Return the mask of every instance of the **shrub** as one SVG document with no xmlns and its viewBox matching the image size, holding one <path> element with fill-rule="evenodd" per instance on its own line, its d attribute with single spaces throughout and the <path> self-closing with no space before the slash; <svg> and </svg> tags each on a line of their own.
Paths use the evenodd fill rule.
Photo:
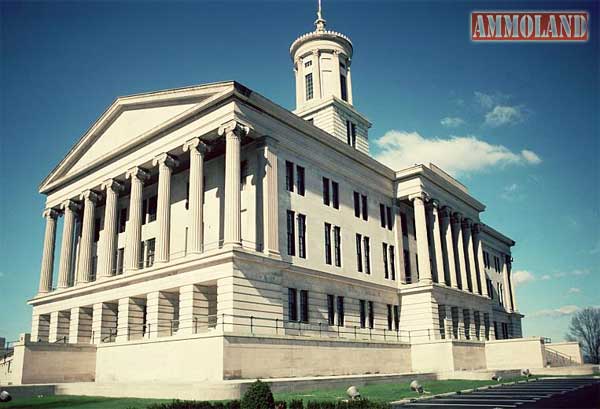
<svg viewBox="0 0 600 409">
<path fill-rule="evenodd" d="M 289 405 L 289 409 L 304 409 L 303 402 L 302 400 L 292 400 Z"/>
<path fill-rule="evenodd" d="M 231 401 L 227 403 L 219 403 L 221 402 L 212 403 L 204 401 L 185 401 L 175 400 L 170 403 L 157 404 L 153 404 L 147 407 L 147 409 L 240 409 L 240 401 Z"/>
<path fill-rule="evenodd" d="M 269 385 L 258 380 L 253 383 L 243 396 L 240 407 L 242 409 L 275 409 L 275 403 Z"/>
<path fill-rule="evenodd" d="M 276 401 L 275 404 L 275 409 L 287 409 L 287 403 L 284 401 Z"/>
</svg>

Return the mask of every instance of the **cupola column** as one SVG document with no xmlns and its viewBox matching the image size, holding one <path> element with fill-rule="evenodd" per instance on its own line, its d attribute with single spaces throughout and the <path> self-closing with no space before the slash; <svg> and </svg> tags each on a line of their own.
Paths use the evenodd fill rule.
<svg viewBox="0 0 600 409">
<path fill-rule="evenodd" d="M 313 69 L 314 85 L 314 98 L 318 100 L 322 99 L 321 82 L 320 56 L 320 50 L 313 50 L 314 70 Z"/>
</svg>

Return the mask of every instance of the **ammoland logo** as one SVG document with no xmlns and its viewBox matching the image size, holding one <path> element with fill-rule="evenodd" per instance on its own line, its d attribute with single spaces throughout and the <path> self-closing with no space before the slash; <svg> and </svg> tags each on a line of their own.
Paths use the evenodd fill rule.
<svg viewBox="0 0 600 409">
<path fill-rule="evenodd" d="M 471 13 L 471 40 L 476 41 L 575 41 L 579 42 L 588 40 L 588 29 L 589 17 L 586 11 L 549 11 L 545 12 L 533 11 L 477 11 Z"/>
</svg>

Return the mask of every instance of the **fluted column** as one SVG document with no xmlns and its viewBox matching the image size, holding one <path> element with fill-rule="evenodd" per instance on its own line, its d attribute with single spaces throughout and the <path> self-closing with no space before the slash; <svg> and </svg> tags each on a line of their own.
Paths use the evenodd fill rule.
<svg viewBox="0 0 600 409">
<path fill-rule="evenodd" d="M 489 290 L 487 284 L 487 276 L 485 270 L 485 266 L 483 252 L 483 244 L 481 240 L 481 224 L 475 224 L 472 231 L 473 237 L 474 248 L 476 260 L 477 273 L 479 274 L 481 286 L 482 294 L 483 295 L 489 298 L 490 297 Z"/>
<path fill-rule="evenodd" d="M 297 108 L 301 106 L 304 99 L 303 91 L 304 89 L 302 86 L 302 79 L 300 69 L 301 62 L 297 59 L 294 63 L 294 71 L 296 83 L 296 106 Z"/>
<path fill-rule="evenodd" d="M 279 244 L 278 201 L 278 180 L 277 176 L 278 162 L 277 153 L 275 149 L 276 142 L 274 138 L 265 136 L 260 141 L 258 147 L 260 151 L 261 167 L 264 167 L 264 177 L 262 183 L 262 193 L 264 232 L 263 236 L 264 240 L 264 250 L 268 255 L 280 256 Z"/>
<path fill-rule="evenodd" d="M 353 95 L 352 91 L 351 70 L 350 66 L 351 62 L 350 60 L 347 61 L 346 72 L 346 78 L 348 103 L 351 105 L 353 104 L 353 100 L 352 95 Z"/>
<path fill-rule="evenodd" d="M 76 284 L 91 282 L 92 264 L 92 249 L 94 233 L 95 211 L 96 202 L 101 198 L 97 193 L 89 190 L 81 194 L 80 199 L 83 200 L 84 205 L 82 229 L 81 242 L 80 240 L 77 274 Z"/>
<path fill-rule="evenodd" d="M 102 267 L 98 274 L 98 279 L 109 277 L 113 275 L 113 271 L 115 267 L 115 259 L 117 232 L 118 211 L 117 207 L 119 192 L 123 190 L 122 184 L 112 179 L 102 183 L 102 189 L 106 191 L 106 198 L 104 222 L 104 227 L 102 239 L 102 247 L 101 263 L 99 263 Z"/>
<path fill-rule="evenodd" d="M 511 291 L 510 286 L 511 285 L 509 277 L 509 264 L 510 256 L 504 256 L 502 267 L 503 284 L 504 288 L 503 294 L 504 298 L 504 305 L 506 310 L 512 312 L 513 308 L 512 302 L 510 294 Z"/>
<path fill-rule="evenodd" d="M 395 250 L 396 264 L 396 268 L 400 273 L 399 284 L 406 284 L 406 276 L 404 256 L 404 235 L 402 230 L 401 215 L 401 211 L 398 206 L 394 206 L 393 210 L 394 212 L 394 231 L 396 251 Z"/>
<path fill-rule="evenodd" d="M 455 249 L 458 260 L 457 268 L 458 268 L 461 280 L 461 289 L 468 291 L 468 284 L 467 273 L 466 260 L 464 248 L 464 243 L 462 231 L 462 216 L 459 212 L 455 212 L 452 218 L 452 224 L 455 236 Z"/>
<path fill-rule="evenodd" d="M 142 201 L 143 183 L 150 176 L 146 171 L 138 167 L 127 171 L 126 177 L 131 180 L 131 189 L 129 215 L 129 221 L 126 227 L 126 246 L 125 250 L 126 264 L 126 272 L 139 269 L 141 242 L 142 212 Z"/>
<path fill-rule="evenodd" d="M 319 50 L 313 50 L 313 55 L 315 68 L 313 72 L 314 82 L 314 97 L 319 100 L 321 99 L 321 78 L 320 63 L 320 59 Z"/>
<path fill-rule="evenodd" d="M 472 292 L 475 293 L 482 294 L 481 284 L 479 283 L 476 265 L 476 256 L 475 252 L 473 239 L 472 234 L 472 228 L 473 224 L 470 219 L 466 219 L 463 225 L 463 229 L 466 251 L 467 251 L 468 265 L 472 286 Z"/>
<path fill-rule="evenodd" d="M 440 206 L 438 201 L 434 200 L 432 202 L 433 228 L 433 236 L 435 255 L 436 264 L 438 279 L 438 283 L 446 283 L 445 279 L 444 266 L 443 254 L 441 238 L 440 225 Z"/>
<path fill-rule="evenodd" d="M 341 55 L 340 51 L 334 49 L 333 53 L 332 64 L 332 80 L 329 86 L 333 86 L 333 89 L 331 90 L 332 94 L 341 99 L 341 83 L 340 74 L 341 76 L 340 69 L 340 55 Z"/>
<path fill-rule="evenodd" d="M 469 248 L 471 238 L 470 233 L 471 223 L 470 219 L 464 218 L 461 223 L 461 229 L 463 241 L 463 246 L 465 261 L 465 274 L 467 277 L 467 286 L 470 292 L 476 293 L 476 283 L 473 282 L 472 266 L 469 254 L 470 253 Z"/>
<path fill-rule="evenodd" d="M 194 138 L 184 144 L 183 151 L 190 151 L 189 186 L 189 199 L 190 227 L 190 253 L 196 254 L 202 252 L 204 243 L 203 220 L 203 203 L 204 181 L 204 157 L 209 148 L 198 138 Z"/>
<path fill-rule="evenodd" d="M 241 208 L 240 171 L 241 139 L 249 133 L 249 127 L 236 121 L 232 121 L 219 128 L 218 132 L 220 136 L 225 136 L 226 143 L 225 164 L 225 199 L 224 222 L 225 229 L 224 234 L 224 245 L 228 245 L 241 246 Z"/>
<path fill-rule="evenodd" d="M 40 275 L 39 293 L 49 293 L 52 289 L 54 257 L 56 233 L 56 227 L 58 212 L 53 209 L 46 209 L 43 214 L 43 216 L 46 220 L 46 224 L 42 259 Z"/>
<path fill-rule="evenodd" d="M 153 165 L 159 167 L 158 193 L 157 204 L 157 220 L 158 230 L 156 242 L 157 243 L 156 256 L 157 263 L 165 263 L 169 261 L 170 255 L 170 222 L 171 206 L 170 202 L 171 196 L 171 179 L 172 169 L 178 165 L 178 161 L 173 157 L 165 153 L 160 155 L 153 160 Z"/>
<path fill-rule="evenodd" d="M 454 238 L 452 228 L 451 217 L 452 211 L 449 207 L 445 207 L 441 209 L 442 223 L 442 231 L 446 245 L 446 253 L 448 272 L 451 287 L 458 288 L 458 284 L 456 267 L 456 263 L 454 245 Z"/>
<path fill-rule="evenodd" d="M 431 266 L 429 254 L 429 250 L 426 219 L 425 202 L 426 197 L 424 194 L 420 194 L 409 197 L 413 201 L 416 232 L 416 237 L 418 258 L 419 274 L 419 281 L 428 284 L 432 284 Z"/>
<path fill-rule="evenodd" d="M 69 287 L 69 277 L 72 269 L 73 255 L 73 238 L 75 223 L 75 212 L 80 209 L 80 205 L 70 200 L 66 200 L 61 206 L 64 212 L 63 229 L 61 247 L 58 283 L 57 288 L 62 289 Z"/>
</svg>

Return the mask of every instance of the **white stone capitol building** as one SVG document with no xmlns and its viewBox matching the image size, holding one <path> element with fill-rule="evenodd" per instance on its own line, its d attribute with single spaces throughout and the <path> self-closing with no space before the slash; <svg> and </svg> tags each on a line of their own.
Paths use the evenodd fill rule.
<svg viewBox="0 0 600 409">
<path fill-rule="evenodd" d="M 38 294 L 28 302 L 33 308 L 31 344 L 67 343 L 60 353 L 72 353 L 69 363 L 93 346 L 95 382 L 214 380 L 260 377 L 405 372 L 417 369 L 409 356 L 414 345 L 467 343 L 477 356 L 478 346 L 523 335 L 511 277 L 511 248 L 515 242 L 480 220 L 486 206 L 471 195 L 466 187 L 431 163 L 395 171 L 369 156 L 368 119 L 353 107 L 351 66 L 354 46 L 347 36 L 327 29 L 319 12 L 315 30 L 296 39 L 290 47 L 296 79 L 296 110 L 289 111 L 237 82 L 223 82 L 120 97 L 97 120 L 42 183 L 39 191 L 46 196 L 46 229 Z M 58 271 L 53 270 L 55 252 L 59 258 Z"/>
</svg>

